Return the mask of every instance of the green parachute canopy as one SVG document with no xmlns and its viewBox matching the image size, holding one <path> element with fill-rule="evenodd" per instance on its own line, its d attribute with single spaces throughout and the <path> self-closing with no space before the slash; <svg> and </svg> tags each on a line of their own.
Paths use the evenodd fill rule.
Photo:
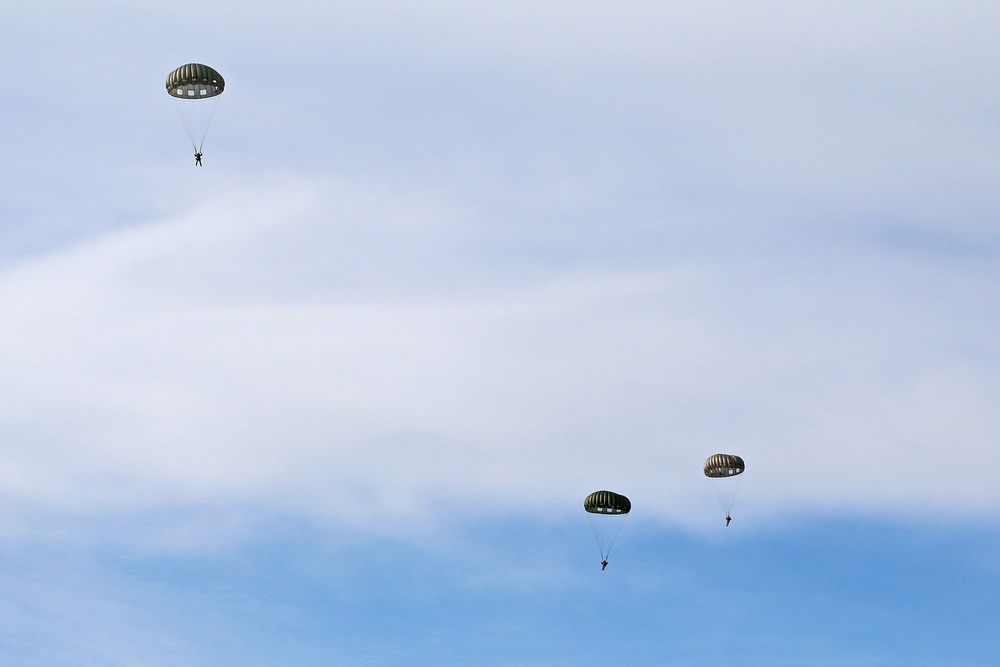
<svg viewBox="0 0 1000 667">
<path fill-rule="evenodd" d="M 720 478 L 731 477 L 743 473 L 745 469 L 745 463 L 741 457 L 734 455 L 721 453 L 712 455 L 705 461 L 704 468 L 704 475 L 711 478 Z"/>
<path fill-rule="evenodd" d="M 193 100 L 203 99 L 219 95 L 224 91 L 225 82 L 222 76 L 214 69 L 206 65 L 195 63 L 191 63 L 180 66 L 167 75 L 166 84 L 167 93 L 176 98 Z"/>
<path fill-rule="evenodd" d="M 704 463 L 704 475 L 712 480 L 711 484 L 722 509 L 725 513 L 728 527 L 732 510 L 742 477 L 738 477 L 745 471 L 745 462 L 740 456 L 729 454 L 720 453 L 710 456 Z"/>
<path fill-rule="evenodd" d="M 214 69 L 206 65 L 195 63 L 190 63 L 178 67 L 166 76 L 166 92 L 176 101 L 175 107 L 186 130 L 193 147 L 197 154 L 201 151 L 219 99 L 225 88 L 225 82 L 222 76 Z"/>
<path fill-rule="evenodd" d="M 602 559 L 602 566 L 606 566 L 608 558 L 624 522 L 631 508 L 631 503 L 626 496 L 606 490 L 602 490 L 589 494 L 584 501 L 584 508 L 587 512 Z"/>
<path fill-rule="evenodd" d="M 631 508 L 631 503 L 627 497 L 607 490 L 602 490 L 589 494 L 584 501 L 584 507 L 587 512 L 598 514 L 627 514 Z"/>
</svg>

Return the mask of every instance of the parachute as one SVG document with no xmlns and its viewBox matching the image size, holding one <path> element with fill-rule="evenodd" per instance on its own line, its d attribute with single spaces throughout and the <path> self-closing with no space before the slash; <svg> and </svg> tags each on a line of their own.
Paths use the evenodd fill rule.
<svg viewBox="0 0 1000 667">
<path fill-rule="evenodd" d="M 225 81 L 217 71 L 204 64 L 190 63 L 181 66 L 169 73 L 166 79 L 166 89 L 169 95 L 176 100 L 176 107 L 196 153 L 200 154 L 220 96 L 225 88 Z"/>
<path fill-rule="evenodd" d="M 602 565 L 606 566 L 608 557 L 622 527 L 625 518 L 631 509 L 631 503 L 627 497 L 607 490 L 602 490 L 589 494 L 584 501 L 584 508 L 588 514 L 593 531 L 602 557 Z"/>
<path fill-rule="evenodd" d="M 713 481 L 713 489 L 726 515 L 728 526 L 732 508 L 738 488 L 742 478 L 737 478 L 734 482 L 730 478 L 740 476 L 745 471 L 745 463 L 740 456 L 720 453 L 712 455 L 704 463 L 704 474 Z"/>
</svg>

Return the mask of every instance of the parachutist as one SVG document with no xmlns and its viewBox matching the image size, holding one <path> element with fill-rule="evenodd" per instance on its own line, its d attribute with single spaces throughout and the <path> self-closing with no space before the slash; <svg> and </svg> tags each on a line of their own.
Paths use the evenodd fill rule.
<svg viewBox="0 0 1000 667">
<path fill-rule="evenodd" d="M 717 483 L 723 486 L 715 486 L 714 490 L 722 509 L 726 514 L 726 526 L 730 525 L 732 518 L 730 514 L 738 487 L 742 478 L 737 476 L 744 474 L 746 466 L 744 461 L 741 457 L 736 455 L 719 453 L 711 456 L 704 462 L 704 476 L 713 480 L 713 486 Z M 736 477 L 735 482 L 723 481 Z"/>
<path fill-rule="evenodd" d="M 602 560 L 602 571 L 607 567 L 609 555 L 624 521 L 631 509 L 631 502 L 626 496 L 606 490 L 602 490 L 589 494 L 584 501 L 584 508 L 590 517 L 590 521 Z"/>
<path fill-rule="evenodd" d="M 195 166 L 202 166 L 201 152 L 205 139 L 218 99 L 225 89 L 225 81 L 217 71 L 207 65 L 196 63 L 188 63 L 177 68 L 168 74 L 165 82 L 166 92 L 178 102 L 177 109 L 189 137 L 191 146 L 195 151 Z"/>
</svg>

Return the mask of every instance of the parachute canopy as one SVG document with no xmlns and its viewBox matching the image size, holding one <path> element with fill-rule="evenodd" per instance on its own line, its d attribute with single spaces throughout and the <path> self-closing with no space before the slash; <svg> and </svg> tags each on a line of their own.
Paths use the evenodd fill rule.
<svg viewBox="0 0 1000 667">
<path fill-rule="evenodd" d="M 175 102 L 175 107 L 196 153 L 200 154 L 220 96 L 225 88 L 225 81 L 217 71 L 206 65 L 195 63 L 189 63 L 179 67 L 168 74 L 166 81 L 166 90 Z M 196 155 L 196 164 L 200 164 L 200 156 Z"/>
<path fill-rule="evenodd" d="M 607 490 L 602 490 L 589 494 L 584 501 L 584 508 L 588 513 L 597 514 L 607 514 L 616 515 L 627 514 L 631 508 L 631 503 L 627 497 Z"/>
<path fill-rule="evenodd" d="M 623 495 L 606 490 L 602 490 L 589 494 L 584 501 L 584 508 L 587 512 L 602 559 L 602 569 L 606 566 L 608 558 L 625 520 L 631 508 L 631 504 L 628 498 Z"/>
<path fill-rule="evenodd" d="M 705 461 L 704 468 L 704 475 L 711 478 L 722 478 L 731 477 L 743 473 L 745 469 L 745 464 L 742 458 L 736 455 L 726 454 L 713 454 Z"/>
<path fill-rule="evenodd" d="M 181 66 L 171 72 L 166 79 L 166 91 L 173 97 L 181 99 L 203 99 L 219 95 L 224 91 L 225 82 L 222 76 L 214 69 L 206 65 L 195 63 L 190 63 Z"/>
<path fill-rule="evenodd" d="M 719 453 L 711 456 L 704 462 L 704 475 L 713 480 L 724 480 L 735 477 L 735 481 L 713 481 L 711 485 L 722 508 L 726 514 L 726 525 L 728 526 L 731 519 L 731 512 L 739 486 L 743 478 L 739 476 L 745 471 L 745 464 L 741 456 Z"/>
</svg>

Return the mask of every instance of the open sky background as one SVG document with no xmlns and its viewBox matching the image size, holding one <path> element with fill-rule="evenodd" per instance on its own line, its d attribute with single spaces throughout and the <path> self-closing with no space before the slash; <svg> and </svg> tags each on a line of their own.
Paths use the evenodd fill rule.
<svg viewBox="0 0 1000 667">
<path fill-rule="evenodd" d="M 1000 86 L 1000 5 L 994 2 L 326 2 L 6 1 L 0 7 L 0 138 L 0 664 L 106 666 L 552 666 L 631 665 L 994 666 L 1000 601 Z M 163 79 L 187 61 L 213 65 L 227 81 L 198 169 Z M 634 506 L 604 573 L 581 501 L 598 488 L 628 494 Z M 730 528 L 700 465 L 712 452 L 740 453 L 747 463 Z"/>
</svg>

